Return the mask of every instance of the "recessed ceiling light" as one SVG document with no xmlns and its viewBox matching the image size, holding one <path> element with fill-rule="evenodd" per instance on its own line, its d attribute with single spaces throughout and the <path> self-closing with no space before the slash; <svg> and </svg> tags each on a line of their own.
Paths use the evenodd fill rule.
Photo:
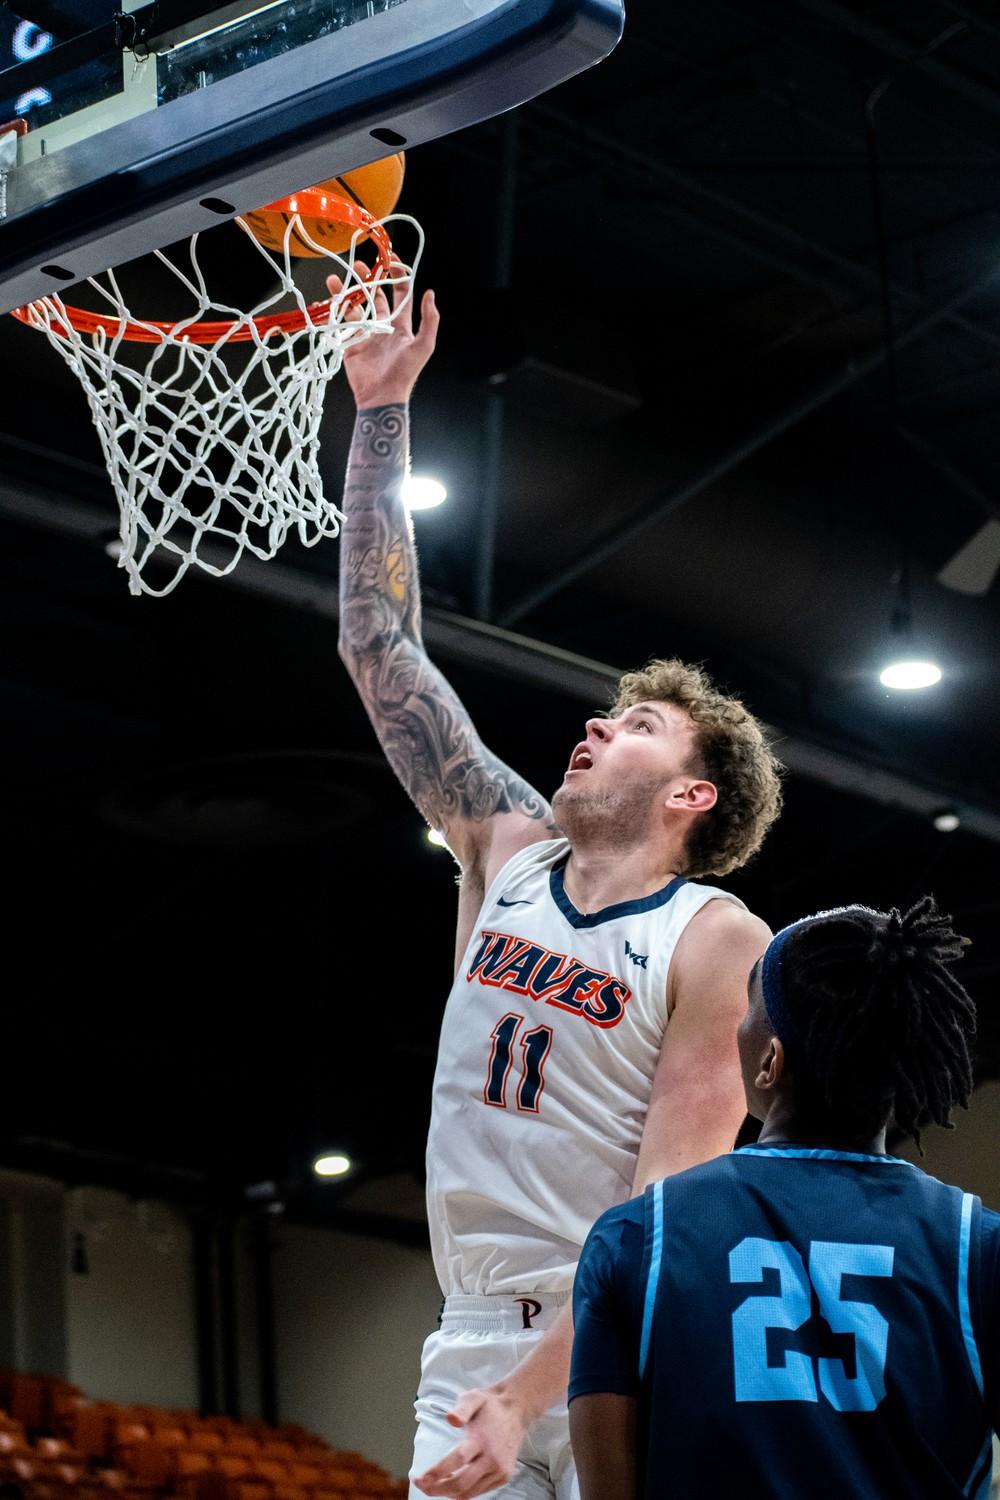
<svg viewBox="0 0 1000 1500">
<path fill-rule="evenodd" d="M 960 825 L 960 817 L 954 809 L 942 809 L 933 816 L 933 825 L 936 830 L 943 833 L 949 833 L 958 829 Z"/>
<path fill-rule="evenodd" d="M 943 674 L 938 666 L 929 660 L 917 659 L 906 659 L 892 662 L 883 669 L 879 679 L 883 686 L 896 690 L 903 691 L 927 688 L 940 682 Z"/>
</svg>

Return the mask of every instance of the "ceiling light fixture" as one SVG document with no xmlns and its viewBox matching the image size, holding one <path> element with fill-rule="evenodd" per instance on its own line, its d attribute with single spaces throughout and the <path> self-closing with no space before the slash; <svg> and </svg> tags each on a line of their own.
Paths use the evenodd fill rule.
<svg viewBox="0 0 1000 1500">
<path fill-rule="evenodd" d="M 879 681 L 886 688 L 902 692 L 926 689 L 940 682 L 944 673 L 929 654 L 925 653 L 914 640 L 910 583 L 909 557 L 903 547 L 898 568 L 894 576 L 890 626 L 893 643 L 890 658 L 879 674 Z"/>
<path fill-rule="evenodd" d="M 960 816 L 953 808 L 943 808 L 933 815 L 933 825 L 936 830 L 942 833 L 950 833 L 956 831 L 960 825 Z"/>
<path fill-rule="evenodd" d="M 324 1152 L 315 1159 L 312 1165 L 313 1173 L 323 1179 L 341 1177 L 350 1172 L 353 1164 L 349 1156 L 341 1152 Z"/>
<path fill-rule="evenodd" d="M 942 680 L 942 670 L 933 661 L 914 658 L 903 658 L 891 662 L 881 671 L 879 679 L 883 686 L 898 691 L 906 691 L 922 689 L 933 686 Z"/>
<path fill-rule="evenodd" d="M 401 497 L 408 510 L 413 511 L 432 509 L 438 507 L 447 499 L 448 491 L 440 481 L 431 477 L 410 474 L 404 479 L 401 489 Z"/>
</svg>

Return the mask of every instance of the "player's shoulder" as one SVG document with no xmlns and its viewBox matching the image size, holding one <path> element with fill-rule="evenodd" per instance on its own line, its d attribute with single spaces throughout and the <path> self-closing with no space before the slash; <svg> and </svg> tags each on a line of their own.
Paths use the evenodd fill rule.
<svg viewBox="0 0 1000 1500">
<path fill-rule="evenodd" d="M 502 828 L 495 836 L 482 869 L 484 897 L 488 897 L 501 882 L 506 882 L 533 868 L 552 866 L 569 851 L 568 841 L 551 825 L 537 823 L 527 827 L 523 823 L 516 827 Z"/>
<path fill-rule="evenodd" d="M 767 923 L 734 900 L 724 899 L 725 893 L 721 892 L 707 900 L 690 918 L 679 940 L 673 966 L 673 982 L 688 980 L 700 988 L 734 969 L 745 975 L 765 951 L 772 935 Z"/>
<path fill-rule="evenodd" d="M 602 1213 L 591 1228 L 582 1252 L 576 1280 L 577 1295 L 586 1298 L 601 1288 L 600 1295 L 612 1288 L 629 1303 L 636 1297 L 645 1253 L 648 1189 L 647 1193 L 614 1206 Z"/>
<path fill-rule="evenodd" d="M 605 1210 L 595 1222 L 589 1233 L 583 1258 L 592 1262 L 621 1262 L 637 1258 L 641 1259 L 648 1214 L 647 1202 L 649 1191 Z"/>
<path fill-rule="evenodd" d="M 703 887 L 695 885 L 692 889 L 709 897 L 690 919 L 685 934 L 688 949 L 705 949 L 714 951 L 720 941 L 735 942 L 742 947 L 759 946 L 761 953 L 770 941 L 772 933 L 768 924 L 749 910 L 744 904 L 721 889 Z"/>
<path fill-rule="evenodd" d="M 984 1206 L 981 1211 L 980 1228 L 981 1239 L 985 1252 L 996 1265 L 998 1281 L 1000 1281 L 1000 1214 Z"/>
<path fill-rule="evenodd" d="M 678 1192 L 707 1190 L 738 1179 L 743 1165 L 740 1151 L 731 1151 L 704 1161 L 664 1179 L 661 1186 L 666 1193 L 672 1196 Z"/>
<path fill-rule="evenodd" d="M 591 1234 L 599 1236 L 609 1242 L 621 1241 L 625 1238 L 630 1238 L 634 1232 L 643 1230 L 647 1212 L 647 1193 L 631 1198 L 604 1211 L 595 1222 Z"/>
</svg>

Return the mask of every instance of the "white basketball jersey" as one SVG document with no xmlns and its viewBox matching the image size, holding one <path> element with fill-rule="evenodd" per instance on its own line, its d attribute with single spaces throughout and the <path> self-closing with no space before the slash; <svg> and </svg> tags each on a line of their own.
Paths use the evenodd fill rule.
<svg viewBox="0 0 1000 1500">
<path fill-rule="evenodd" d="M 437 1064 L 427 1156 L 428 1211 L 435 1268 L 444 1294 L 488 1295 L 568 1290 L 586 1235 L 601 1212 L 629 1197 L 652 1083 L 667 1024 L 667 978 L 673 951 L 690 918 L 712 899 L 738 900 L 720 889 L 676 879 L 653 895 L 585 915 L 574 909 L 562 880 L 570 844 L 562 839 L 535 843 L 509 859 L 488 890 L 447 1002 Z"/>
</svg>

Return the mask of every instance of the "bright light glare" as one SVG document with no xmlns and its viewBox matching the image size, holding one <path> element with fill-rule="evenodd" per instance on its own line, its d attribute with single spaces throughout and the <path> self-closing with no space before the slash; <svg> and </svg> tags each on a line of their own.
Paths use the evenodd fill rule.
<svg viewBox="0 0 1000 1500">
<path fill-rule="evenodd" d="M 351 1170 L 352 1164 L 351 1160 L 347 1155 L 336 1153 L 324 1153 L 313 1162 L 313 1172 L 320 1177 L 336 1177 L 344 1175 Z"/>
<path fill-rule="evenodd" d="M 897 690 L 906 690 L 921 689 L 937 684 L 942 678 L 942 672 L 936 664 L 925 660 L 901 660 L 889 664 L 881 673 L 879 679 L 883 686 Z"/>
<path fill-rule="evenodd" d="M 444 835 L 437 830 L 430 828 L 426 830 L 426 839 L 429 844 L 435 847 L 442 848 L 448 848 Z"/>
<path fill-rule="evenodd" d="M 409 475 L 403 482 L 401 496 L 406 507 L 411 511 L 432 509 L 442 504 L 447 498 L 447 489 L 440 481 L 428 476 Z"/>
<path fill-rule="evenodd" d="M 943 810 L 934 816 L 933 823 L 936 830 L 943 833 L 949 833 L 957 830 L 960 825 L 960 819 L 958 814 L 951 810 Z"/>
</svg>

